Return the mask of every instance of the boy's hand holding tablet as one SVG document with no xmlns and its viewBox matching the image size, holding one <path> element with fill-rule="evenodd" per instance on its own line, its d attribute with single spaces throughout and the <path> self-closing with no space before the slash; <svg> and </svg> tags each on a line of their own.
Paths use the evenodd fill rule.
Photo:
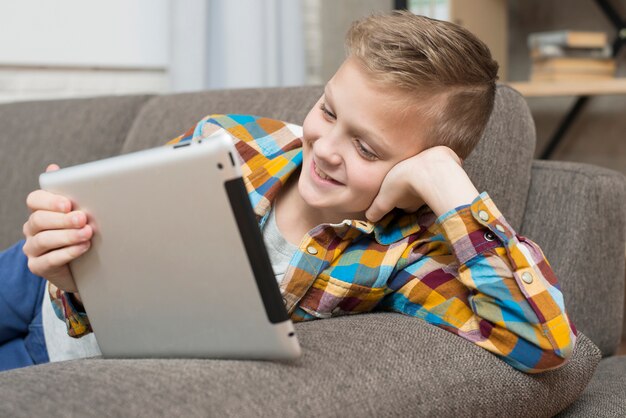
<svg viewBox="0 0 626 418">
<path fill-rule="evenodd" d="M 23 250 L 28 258 L 28 267 L 34 273 L 46 279 L 60 289 L 69 292 L 73 292 L 79 301 L 78 291 L 69 267 L 69 263 L 90 249 L 93 230 L 88 223 L 86 214 L 81 211 L 72 211 L 73 202 L 66 197 L 41 190 L 37 190 L 29 194 L 26 205 L 32 210 L 32 214 L 24 225 L 23 230 L 26 240 Z M 58 165 L 52 164 L 45 170 L 48 172 L 60 170 Z"/>
</svg>

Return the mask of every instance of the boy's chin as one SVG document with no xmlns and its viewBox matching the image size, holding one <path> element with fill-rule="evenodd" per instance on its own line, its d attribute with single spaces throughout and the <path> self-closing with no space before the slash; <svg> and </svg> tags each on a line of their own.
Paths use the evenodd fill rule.
<svg viewBox="0 0 626 418">
<path fill-rule="evenodd" d="M 365 220 L 365 212 L 367 208 L 356 208 L 357 210 L 353 207 L 353 201 L 338 205 L 337 199 L 332 197 L 327 194 L 324 194 L 305 183 L 310 180 L 308 179 L 303 182 L 301 178 L 298 184 L 298 191 L 302 200 L 306 205 L 312 209 L 329 213 L 334 213 L 339 217 L 344 216 L 341 220 L 346 219 Z"/>
</svg>

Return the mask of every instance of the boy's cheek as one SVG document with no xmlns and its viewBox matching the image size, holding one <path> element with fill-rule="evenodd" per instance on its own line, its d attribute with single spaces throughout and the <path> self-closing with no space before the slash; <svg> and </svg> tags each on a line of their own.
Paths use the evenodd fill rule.
<svg viewBox="0 0 626 418">
<path fill-rule="evenodd" d="M 320 115 L 319 116 L 316 112 L 313 108 L 306 117 L 302 125 L 303 129 L 303 136 L 307 136 L 310 137 L 319 134 L 320 127 L 322 126 L 323 120 Z"/>
<path fill-rule="evenodd" d="M 303 126 L 303 134 L 302 138 L 304 147 L 306 148 L 310 148 L 312 144 L 319 135 L 316 135 L 314 129 L 307 129 L 307 127 Z"/>
</svg>

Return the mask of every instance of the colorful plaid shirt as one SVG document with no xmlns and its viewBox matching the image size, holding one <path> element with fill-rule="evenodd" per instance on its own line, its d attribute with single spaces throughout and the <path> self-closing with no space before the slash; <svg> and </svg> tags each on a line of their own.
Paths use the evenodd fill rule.
<svg viewBox="0 0 626 418">
<path fill-rule="evenodd" d="M 572 354 L 577 332 L 565 312 L 562 293 L 552 270 L 538 245 L 514 232 L 486 192 L 482 193 L 469 205 L 461 206 L 437 218 L 426 205 L 413 214 L 395 209 L 376 223 L 359 220 L 346 220 L 338 224 L 321 224 L 306 233 L 292 259 L 280 286 L 288 312 L 294 322 L 380 310 L 393 311 L 417 317 L 469 340 L 495 354 L 517 369 L 531 373 L 559 367 Z M 274 200 L 287 180 L 302 164 L 301 127 L 270 119 L 243 115 L 210 115 L 168 145 L 209 137 L 219 131 L 225 130 L 232 136 L 239 155 L 245 184 L 260 226 L 267 220 Z M 91 331 L 87 316 L 74 308 L 68 295 L 51 286 L 50 291 L 57 315 L 66 321 L 70 335 L 78 337 Z"/>
</svg>

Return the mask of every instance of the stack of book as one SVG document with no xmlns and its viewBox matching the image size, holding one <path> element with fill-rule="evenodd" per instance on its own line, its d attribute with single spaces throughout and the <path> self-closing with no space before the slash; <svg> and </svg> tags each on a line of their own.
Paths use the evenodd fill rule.
<svg viewBox="0 0 626 418">
<path fill-rule="evenodd" d="M 614 78 L 616 70 L 616 64 L 605 32 L 599 32 L 567 31 L 555 31 L 530 34 L 528 40 L 532 63 L 530 81 L 582 81 L 610 79 Z"/>
</svg>

